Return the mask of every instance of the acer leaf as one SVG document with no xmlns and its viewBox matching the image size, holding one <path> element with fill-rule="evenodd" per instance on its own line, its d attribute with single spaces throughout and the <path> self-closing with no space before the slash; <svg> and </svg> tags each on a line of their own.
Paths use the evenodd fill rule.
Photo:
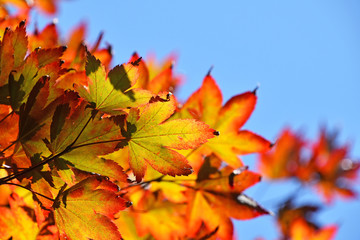
<svg viewBox="0 0 360 240">
<path fill-rule="evenodd" d="M 150 56 L 147 62 L 147 65 L 149 73 L 149 82 L 147 88 L 156 93 L 163 91 L 170 91 L 175 92 L 177 88 L 181 83 L 183 77 L 180 75 L 175 75 L 174 71 L 174 67 L 176 63 L 178 58 L 177 54 L 172 53 L 168 56 L 160 63 L 156 61 L 155 55 L 150 55 Z"/>
<path fill-rule="evenodd" d="M 176 56 L 169 56 L 161 65 L 157 64 L 153 58 L 150 58 L 147 65 L 142 59 L 139 63 L 139 77 L 137 82 L 135 85 L 136 88 L 141 88 L 149 90 L 153 93 L 157 94 L 164 91 L 171 91 L 171 92 L 175 91 L 177 86 L 181 81 L 181 77 L 174 75 L 173 65 L 176 59 Z M 136 61 L 139 57 L 137 53 L 134 53 L 130 59 L 130 62 Z"/>
<path fill-rule="evenodd" d="M 127 230 L 129 239 L 137 239 L 147 237 L 152 237 L 156 239 L 175 239 L 184 238 L 186 235 L 186 208 L 184 204 L 175 204 L 164 199 L 162 194 L 158 192 L 155 194 L 149 191 L 138 189 L 131 194 L 130 198 L 134 205 L 129 210 L 128 215 L 133 218 L 136 229 L 135 233 Z M 123 221 L 117 220 L 118 224 Z M 159 226 L 155 228 L 154 226 Z"/>
<path fill-rule="evenodd" d="M 149 90 L 155 93 L 158 93 L 162 91 L 168 91 L 172 90 L 173 91 L 172 85 L 173 71 L 173 66 L 170 66 L 170 67 L 164 70 L 157 75 L 149 82 L 148 87 Z"/>
<path fill-rule="evenodd" d="M 90 109 L 85 101 L 77 99 L 65 104 L 58 105 L 53 116 L 50 128 L 50 142 L 46 144 L 54 155 L 64 152 L 59 161 L 65 160 L 71 166 L 87 172 L 93 172 L 107 176 L 120 181 L 126 181 L 127 176 L 123 172 L 121 167 L 111 160 L 98 157 L 102 155 L 108 154 L 114 151 L 119 139 L 123 139 L 120 132 L 120 128 L 116 124 L 113 119 L 109 118 L 102 119 L 93 115 L 97 112 Z"/>
<path fill-rule="evenodd" d="M 59 230 L 60 237 L 71 239 L 93 239 L 116 240 L 121 239 L 121 236 L 112 220 L 117 212 L 126 208 L 128 204 L 125 200 L 117 196 L 115 192 L 110 190 L 109 187 L 104 188 L 103 184 L 111 184 L 103 179 L 96 177 L 91 177 L 82 181 L 61 193 L 54 204 L 54 212 L 55 222 Z"/>
<path fill-rule="evenodd" d="M 36 6 L 44 12 L 48 14 L 55 14 L 57 11 L 57 4 L 58 0 L 38 0 L 36 1 L 35 2 Z"/>
<path fill-rule="evenodd" d="M 12 69 L 17 68 L 21 64 L 24 59 L 25 55 L 27 51 L 27 43 L 28 45 L 25 27 L 25 23 L 24 21 L 19 24 L 17 28 L 13 31 L 9 28 L 5 29 L 4 35 L 2 39 L 0 51 L 0 67 L 1 71 L 0 76 L 0 86 L 5 85 L 7 81 L 8 76 Z"/>
<path fill-rule="evenodd" d="M 24 240 L 31 239 L 36 239 L 39 232 L 39 229 L 37 225 L 33 220 L 28 214 L 29 209 L 25 205 L 21 197 L 14 193 L 9 197 L 10 208 L 4 207 L 0 207 L 0 238 L 3 239 Z"/>
<path fill-rule="evenodd" d="M 263 154 L 259 156 L 259 168 L 262 174 L 267 177 L 273 179 L 289 177 L 295 175 L 296 169 L 293 168 L 293 163 L 300 163 L 301 161 L 300 157 L 301 151 L 305 144 L 305 140 L 302 135 L 293 132 L 289 129 L 284 129 L 279 137 L 273 150 Z"/>
<path fill-rule="evenodd" d="M 189 120 L 183 119 L 179 120 L 165 121 L 172 115 L 175 110 L 175 100 L 171 96 L 168 100 L 158 97 L 159 100 L 148 104 L 138 110 L 132 109 L 127 119 L 127 124 L 124 136 L 128 139 L 127 143 L 129 151 L 129 156 L 130 166 L 134 173 L 138 182 L 142 179 L 145 173 L 146 164 L 150 164 L 153 168 L 161 173 L 173 176 L 178 175 L 187 175 L 191 173 L 191 167 L 187 162 L 186 158 L 172 149 L 186 149 L 195 148 L 201 144 L 205 143 L 210 138 L 214 137 L 214 130 L 202 123 L 194 120 Z"/>
<path fill-rule="evenodd" d="M 0 105 L 0 136 L 2 136 L 0 139 L 0 149 L 2 150 L 12 144 L 12 142 L 16 140 L 18 131 L 18 125 L 13 123 L 18 123 L 19 116 L 13 112 L 11 107 L 7 105 Z M 2 154 L 6 156 L 10 154 L 11 149 L 10 149 Z"/>
<path fill-rule="evenodd" d="M 233 97 L 222 107 L 222 94 L 214 79 L 208 74 L 204 79 L 203 83 L 200 89 L 193 93 L 184 105 L 179 113 L 174 117 L 181 118 L 194 118 L 202 121 L 208 124 L 215 129 L 220 132 L 220 136 L 211 140 L 195 151 L 188 153 L 190 162 L 194 165 L 196 170 L 201 166 L 202 160 L 202 155 L 209 155 L 214 152 L 219 158 L 227 163 L 234 168 L 242 166 L 242 162 L 239 160 L 238 155 L 259 152 L 264 152 L 270 149 L 271 143 L 258 135 L 246 130 L 240 130 L 252 113 L 255 107 L 257 97 L 254 92 L 247 92 Z"/>
<path fill-rule="evenodd" d="M 335 142 L 337 136 L 327 133 L 325 129 L 321 130 L 319 139 L 312 143 L 308 141 L 300 134 L 296 134 L 290 129 L 284 129 L 281 134 L 273 151 L 261 155 L 259 167 L 262 172 L 266 176 L 275 180 L 287 177 L 296 177 L 297 180 L 304 183 L 309 183 L 315 187 L 323 197 L 326 202 L 330 203 L 336 194 L 346 198 L 354 198 L 356 195 L 351 185 L 357 175 L 360 164 L 354 161 L 348 155 L 349 150 L 347 146 L 338 146 Z M 303 154 L 309 151 L 311 156 Z"/>
<path fill-rule="evenodd" d="M 9 90 L 10 102 L 11 106 L 12 104 L 13 109 L 18 110 L 18 109 L 22 103 L 26 102 L 28 96 L 30 92 L 35 85 L 39 78 L 45 76 L 49 78 L 53 81 L 57 78 L 60 70 L 59 58 L 62 54 L 65 49 L 63 46 L 58 48 L 37 50 L 33 52 L 28 56 L 20 67 L 10 73 L 8 85 Z M 51 92 L 55 92 L 55 89 L 51 88 Z M 53 96 L 51 100 L 57 98 Z M 57 94 L 58 97 L 62 94 Z"/>
<path fill-rule="evenodd" d="M 360 163 L 353 161 L 349 154 L 349 146 L 345 145 L 341 146 L 337 143 L 337 132 L 331 132 L 323 128 L 320 131 L 319 138 L 313 146 L 313 153 L 310 159 L 307 167 L 314 166 L 316 172 L 321 176 L 316 187 L 322 195 L 326 202 L 330 203 L 336 194 L 346 198 L 356 198 L 356 193 L 352 186 L 357 177 L 360 166 Z"/>
<path fill-rule="evenodd" d="M 46 114 L 39 115 L 40 112 L 44 110 L 47 97 L 48 97 L 48 88 L 49 86 L 47 77 L 43 77 L 38 81 L 32 89 L 27 100 L 26 104 L 21 107 L 19 115 L 20 119 L 19 120 L 19 130 L 18 139 L 23 143 L 30 139 L 43 125 L 42 120 L 47 118 Z"/>
<path fill-rule="evenodd" d="M 336 225 L 332 225 L 324 227 L 320 229 L 316 228 L 313 226 L 308 224 L 305 220 L 301 219 L 298 219 L 293 223 L 291 227 L 290 232 L 291 239 L 298 240 L 306 239 L 309 240 L 330 240 L 334 239 L 337 231 L 337 227 Z"/>
<path fill-rule="evenodd" d="M 319 209 L 319 207 L 310 205 L 305 205 L 297 207 L 293 206 L 293 200 L 289 199 L 279 210 L 278 215 L 278 223 L 280 227 L 281 232 L 284 238 L 289 238 L 298 240 L 303 239 L 316 240 L 314 239 L 325 240 L 329 240 L 334 239 L 337 229 L 337 225 L 331 225 L 323 227 L 313 222 L 314 215 Z"/>
<path fill-rule="evenodd" d="M 55 23 L 51 23 L 44 27 L 44 28 L 40 33 L 37 28 L 35 30 L 33 34 L 29 36 L 29 47 L 30 51 L 32 51 L 39 47 L 44 48 L 55 48 L 58 44 L 59 37 L 56 25 Z"/>
<path fill-rule="evenodd" d="M 42 48 L 38 50 L 35 50 L 38 63 L 38 67 L 41 68 L 46 65 L 59 60 L 59 59 L 63 54 L 67 47 L 63 46 L 55 48 L 47 48 L 49 49 Z"/>
<path fill-rule="evenodd" d="M 189 218 L 188 227 L 189 231 L 188 233 L 190 237 L 194 237 L 198 235 L 202 225 L 204 223 L 208 233 L 213 229 L 218 228 L 217 234 L 215 235 L 221 239 L 231 239 L 233 234 L 233 226 L 231 220 L 223 214 L 218 212 L 211 207 L 211 203 L 207 201 L 206 197 L 203 192 L 199 191 L 188 196 L 194 200 L 188 206 L 188 214 Z"/>
<path fill-rule="evenodd" d="M 152 95 L 148 91 L 137 89 L 129 89 L 136 81 L 138 77 L 138 62 L 132 62 L 118 66 L 110 71 L 107 79 L 105 69 L 101 62 L 88 52 L 86 66 L 86 74 L 89 79 L 89 84 L 88 89 L 83 86 L 76 85 L 74 86 L 81 96 L 89 102 L 94 104 L 96 109 L 111 114 L 119 114 L 119 111 L 131 107 L 136 107 L 149 101 Z"/>
<path fill-rule="evenodd" d="M 124 239 L 129 240 L 145 240 L 149 238 L 149 234 L 145 235 L 144 237 L 140 237 L 137 232 L 136 226 L 135 224 L 135 220 L 129 211 L 120 211 L 116 216 L 116 220 L 114 221 L 119 230 L 119 231 Z"/>
<path fill-rule="evenodd" d="M 145 234 L 149 233 L 157 239 L 163 240 L 170 239 L 177 239 L 183 237 L 186 233 L 186 224 L 184 214 L 186 210 L 184 205 L 174 204 L 170 202 L 160 203 L 162 202 L 153 202 L 148 198 L 142 199 L 153 204 L 150 206 L 147 204 L 149 208 L 145 208 L 145 213 L 134 213 L 134 217 L 136 224 L 138 233 L 140 237 L 144 236 Z M 155 225 L 159 227 L 154 228 Z M 172 221 L 168 221 L 169 218 Z M 150 197 L 154 195 L 148 196 Z"/>
<path fill-rule="evenodd" d="M 144 59 L 140 58 L 140 56 L 135 52 L 131 57 L 129 60 L 129 62 L 134 62 L 140 59 L 140 61 L 138 61 L 138 69 L 139 75 L 137 80 L 135 84 L 134 83 L 134 88 L 140 88 L 147 89 L 147 88 L 149 81 L 149 71 L 145 62 Z"/>
<path fill-rule="evenodd" d="M 230 218 L 244 220 L 253 218 L 270 213 L 263 208 L 255 201 L 243 193 L 243 191 L 260 181 L 260 175 L 245 169 L 239 169 L 235 170 L 227 166 L 220 170 L 220 160 L 214 154 L 206 158 L 198 173 L 198 178 L 195 185 L 187 190 L 188 203 L 189 228 L 192 236 L 196 235 L 200 231 L 202 223 L 204 223 L 208 232 L 218 227 L 218 232 L 215 234 L 222 239 L 227 239 L 233 235 L 233 227 Z"/>
</svg>

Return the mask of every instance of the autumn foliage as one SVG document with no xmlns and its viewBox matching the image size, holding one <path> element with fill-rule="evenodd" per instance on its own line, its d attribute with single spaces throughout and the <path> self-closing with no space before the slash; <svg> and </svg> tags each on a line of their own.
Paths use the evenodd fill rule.
<svg viewBox="0 0 360 240">
<path fill-rule="evenodd" d="M 102 35 L 92 46 L 84 45 L 85 25 L 80 25 L 68 36 L 68 41 L 62 42 L 55 24 L 51 23 L 42 30 L 27 31 L 28 13 L 36 8 L 51 14 L 56 12 L 56 1 L 38 1 L 31 6 L 25 1 L 4 1 L 15 5 L 19 9 L 15 15 L 10 15 L 5 5 L 1 6 L 0 27 L 1 42 L 0 51 L 0 161 L 2 165 L 0 172 L 0 239 L 230 239 L 234 238 L 233 218 L 241 221 L 272 213 L 243 192 L 261 181 L 261 174 L 271 179 L 294 178 L 317 189 L 329 203 L 335 193 L 352 199 L 357 194 L 350 188 L 359 166 L 347 157 L 348 148 L 335 145 L 332 137 L 323 130 L 319 141 L 310 146 L 304 138 L 286 129 L 275 144 L 257 134 L 242 128 L 256 107 L 256 89 L 234 96 L 223 104 L 222 93 L 210 72 L 205 76 L 201 87 L 181 104 L 174 94 L 182 78 L 175 73 L 171 57 L 161 64 L 143 60 L 136 52 L 127 63 L 111 67 L 112 58 L 111 47 L 100 48 Z M 337 226 L 315 226 L 306 212 L 316 212 L 316 207 L 296 207 L 288 200 L 277 213 L 280 232 L 284 238 L 303 239 L 331 239 L 335 234 Z M 259 173 L 249 169 L 239 156 L 251 153 L 259 153 Z M 308 159 L 301 153 L 305 147 L 312 151 Z M 346 185 L 338 179 L 347 180 Z"/>
</svg>

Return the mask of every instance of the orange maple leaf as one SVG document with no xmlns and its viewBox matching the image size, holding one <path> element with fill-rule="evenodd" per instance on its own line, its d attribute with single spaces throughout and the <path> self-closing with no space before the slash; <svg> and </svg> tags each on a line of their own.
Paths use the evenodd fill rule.
<svg viewBox="0 0 360 240">
<path fill-rule="evenodd" d="M 276 179 L 294 177 L 299 181 L 303 183 L 309 183 L 316 188 L 328 203 L 338 194 L 343 197 L 352 198 L 356 195 L 351 186 L 351 182 L 356 178 L 360 164 L 352 160 L 348 155 L 348 146 L 339 146 L 335 143 L 336 135 L 328 134 L 325 129 L 322 129 L 318 140 L 314 143 L 305 140 L 302 135 L 294 133 L 289 129 L 285 129 L 281 134 L 273 151 L 262 154 L 259 159 L 259 168 L 264 175 L 272 179 Z M 308 150 L 310 154 L 304 154 Z"/>
<path fill-rule="evenodd" d="M 227 163 L 233 168 L 237 168 L 243 165 L 237 155 L 259 152 L 264 152 L 270 149 L 271 143 L 258 135 L 246 130 L 240 130 L 252 113 L 255 107 L 257 97 L 254 92 L 247 92 L 233 97 L 222 107 L 222 94 L 214 79 L 208 74 L 205 78 L 201 87 L 194 93 L 190 97 L 185 103 L 175 117 L 182 118 L 194 118 L 204 122 L 215 129 L 220 132 L 220 137 L 209 140 L 209 142 L 194 150 L 185 154 L 195 169 L 196 171 L 202 163 L 202 156 L 206 156 L 212 153 L 216 154 L 219 158 Z"/>
<path fill-rule="evenodd" d="M 90 177 L 63 191 L 65 192 L 60 192 L 53 205 L 55 221 L 61 237 L 66 237 L 69 239 L 91 239 L 116 240 L 121 239 L 121 236 L 112 220 L 117 212 L 124 209 L 130 204 L 116 194 L 117 188 L 114 184 L 99 177 Z"/>
</svg>

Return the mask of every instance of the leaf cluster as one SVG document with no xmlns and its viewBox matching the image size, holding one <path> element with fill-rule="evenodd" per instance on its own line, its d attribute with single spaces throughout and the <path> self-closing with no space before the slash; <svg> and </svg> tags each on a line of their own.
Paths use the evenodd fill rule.
<svg viewBox="0 0 360 240">
<path fill-rule="evenodd" d="M 259 162 L 260 173 L 271 180 L 295 178 L 304 185 L 310 185 L 318 189 L 326 201 L 330 202 L 336 194 L 351 198 L 356 197 L 352 186 L 360 165 L 349 159 L 347 146 L 337 146 L 334 135 L 322 130 L 318 141 L 312 143 L 288 129 L 284 130 L 275 145 L 256 133 L 242 128 L 253 112 L 257 103 L 256 89 L 236 95 L 223 104 L 222 93 L 210 71 L 204 78 L 201 86 L 184 102 L 177 101 L 176 91 L 183 78 L 174 72 L 176 56 L 171 56 L 160 64 L 153 59 L 145 60 L 135 53 L 130 57 L 128 62 L 112 67 L 112 53 L 110 44 L 102 48 L 102 33 L 93 44 L 85 45 L 86 25 L 82 23 L 72 31 L 66 41 L 60 40 L 56 23 L 49 24 L 43 29 L 28 33 L 25 19 L 34 8 L 49 14 L 56 12 L 58 1 L 2 1 L 17 7 L 18 11 L 11 15 L 7 4 L 0 5 L 0 137 L 0 239 L 7 239 L 230 239 L 234 238 L 233 220 L 245 220 L 272 213 L 243 192 L 263 179 L 260 174 L 248 169 L 240 157 L 245 154 L 260 153 Z M 292 197 L 275 210 L 282 239 L 332 239 L 338 226 L 332 225 L 323 227 L 315 223 L 313 216 L 319 207 L 311 205 L 296 206 Z"/>
<path fill-rule="evenodd" d="M 202 85 L 181 107 L 176 98 L 169 90 L 175 91 L 180 81 L 174 72 L 171 57 L 161 66 L 146 62 L 135 53 L 127 62 L 110 69 L 111 51 L 99 49 L 101 36 L 91 49 L 83 44 L 84 25 L 77 28 L 71 35 L 68 42 L 61 42 L 53 37 L 57 35 L 56 25 L 52 24 L 29 35 L 26 31 L 26 22 L 22 21 L 14 28 L 8 28 L 4 31 L 0 47 L 0 115 L 2 176 L 0 184 L 10 195 L 4 194 L 1 199 L 10 206 L 0 208 L 2 215 L 0 219 L 7 227 L 0 229 L 0 238 L 27 239 L 55 239 L 59 237 L 69 239 L 137 239 L 142 237 L 161 239 L 198 239 L 213 238 L 230 239 L 234 233 L 231 219 L 250 219 L 270 212 L 242 192 L 259 181 L 261 177 L 244 166 L 238 155 L 266 151 L 272 146 L 267 140 L 249 131 L 240 129 L 254 110 L 256 102 L 255 92 L 247 92 L 236 96 L 223 105 L 221 93 L 210 73 L 206 76 Z M 22 217 L 27 208 L 31 213 L 31 218 Z M 16 228 L 11 228 L 14 222 L 25 218 Z M 24 235 L 15 235 L 15 231 L 22 231 Z M 163 226 L 155 230 L 153 224 Z"/>
</svg>

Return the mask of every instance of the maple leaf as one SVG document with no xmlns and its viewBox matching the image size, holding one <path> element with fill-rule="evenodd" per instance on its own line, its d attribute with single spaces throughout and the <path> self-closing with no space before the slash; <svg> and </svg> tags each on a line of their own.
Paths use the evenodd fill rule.
<svg viewBox="0 0 360 240">
<path fill-rule="evenodd" d="M 51 23 L 46 26 L 40 32 L 36 27 L 33 34 L 28 37 L 29 43 L 29 47 L 30 51 L 32 51 L 40 47 L 43 48 L 53 48 L 57 47 L 59 38 L 57 28 L 55 23 Z"/>
<path fill-rule="evenodd" d="M 129 160 L 130 166 L 134 173 L 138 182 L 145 176 L 146 164 L 150 164 L 153 168 L 163 174 L 174 176 L 177 175 L 187 175 L 191 173 L 191 167 L 188 163 L 185 157 L 171 149 L 186 149 L 195 148 L 204 143 L 210 138 L 214 137 L 215 130 L 200 122 L 190 119 L 179 119 L 170 121 L 166 121 L 174 112 L 176 108 L 174 96 L 170 96 L 169 98 L 158 96 L 156 101 L 148 104 L 138 109 L 131 109 L 127 119 L 126 125 L 123 130 L 123 134 L 127 139 L 126 144 L 129 150 Z M 124 143 L 120 143 L 119 147 L 124 145 Z"/>
<path fill-rule="evenodd" d="M 45 13 L 49 14 L 53 14 L 57 12 L 57 4 L 58 0 L 37 0 L 33 1 L 19 0 L 3 0 L 2 3 L 3 4 L 11 4 L 15 6 L 21 10 L 22 11 L 28 12 L 31 8 L 35 7 L 39 9 Z"/>
<path fill-rule="evenodd" d="M 297 180 L 303 183 L 309 183 L 320 191 L 319 192 L 328 203 L 332 201 L 333 197 L 337 194 L 344 197 L 350 198 L 354 198 L 356 194 L 351 188 L 351 183 L 356 177 L 360 165 L 351 159 L 348 155 L 348 146 L 338 146 L 335 142 L 336 136 L 328 133 L 322 128 L 319 139 L 314 143 L 305 140 L 301 134 L 297 134 L 286 128 L 282 132 L 273 151 L 262 154 L 259 159 L 259 168 L 264 175 L 274 180 L 289 177 L 296 177 Z M 303 154 L 306 152 L 310 152 L 310 154 Z"/>
<path fill-rule="evenodd" d="M 35 2 L 35 6 L 42 10 L 44 12 L 48 14 L 55 14 L 57 11 L 57 4 L 58 0 L 36 0 Z"/>
<path fill-rule="evenodd" d="M 18 125 L 13 123 L 19 122 L 18 121 L 18 115 L 13 112 L 11 107 L 7 105 L 0 105 L 0 135 L 2 136 L 0 139 L 0 149 L 2 150 L 12 144 L 12 142 L 16 140 L 18 129 Z M 10 149 L 4 152 L 3 155 L 8 155 L 12 149 L 11 147 Z"/>
<path fill-rule="evenodd" d="M 132 199 L 136 198 L 131 209 L 134 210 L 129 212 L 134 219 L 138 236 L 143 237 L 150 233 L 155 239 L 163 240 L 184 238 L 186 232 L 186 220 L 185 216 L 186 208 L 183 204 L 175 204 L 168 201 L 164 201 L 160 195 L 155 195 L 148 191 L 140 191 L 132 195 Z M 155 229 L 154 226 L 158 226 Z"/>
<path fill-rule="evenodd" d="M 134 217 L 131 215 L 129 211 L 123 210 L 125 211 L 120 211 L 116 216 L 116 220 L 114 221 L 119 230 L 119 231 L 124 239 L 129 240 L 144 240 L 149 239 L 149 234 L 148 234 L 143 237 L 141 237 L 138 235 Z"/>
<path fill-rule="evenodd" d="M 66 47 L 59 47 L 57 48 L 36 50 L 27 57 L 22 65 L 10 74 L 8 83 L 9 87 L 10 104 L 16 111 L 20 107 L 22 103 L 26 102 L 28 96 L 31 91 L 35 85 L 39 78 L 45 76 L 50 79 L 50 83 L 54 84 L 55 79 L 59 76 L 60 68 L 59 58 L 61 57 L 63 53 L 66 49 Z M 51 88 L 51 92 L 50 95 L 54 95 L 46 99 L 49 101 L 53 100 L 57 97 L 60 96 L 63 91 L 57 94 L 55 89 Z"/>
<path fill-rule="evenodd" d="M 22 21 L 13 32 L 10 28 L 6 28 L 4 35 L 1 42 L 0 53 L 0 87 L 6 84 L 10 73 L 12 70 L 20 65 L 24 59 L 25 55 L 27 51 L 27 44 L 28 44 L 25 27 L 25 21 Z"/>
<path fill-rule="evenodd" d="M 144 90 L 136 89 L 130 89 L 132 85 L 136 82 L 138 75 L 137 68 L 138 62 L 132 62 L 114 67 L 109 73 L 107 78 L 106 75 L 105 69 L 101 62 L 88 52 L 86 67 L 86 74 L 89 79 L 89 85 L 86 89 L 84 86 L 79 86 L 75 84 L 75 89 L 79 92 L 80 96 L 87 100 L 88 102 L 94 104 L 95 109 L 111 114 L 118 114 L 121 110 L 132 107 L 136 107 L 149 101 L 152 96 L 152 94 Z"/>
<path fill-rule="evenodd" d="M 323 227 L 319 226 L 313 222 L 313 215 L 319 210 L 318 206 L 309 205 L 305 205 L 297 207 L 293 206 L 293 200 L 289 198 L 285 203 L 278 211 L 278 224 L 284 238 L 289 238 L 298 240 L 303 239 L 316 240 L 314 239 L 325 240 L 330 240 L 334 238 L 337 230 L 337 227 L 334 225 Z"/>
<path fill-rule="evenodd" d="M 244 190 L 260 181 L 261 179 L 260 175 L 245 169 L 241 170 L 235 170 L 229 167 L 218 170 L 220 161 L 215 155 L 213 155 L 205 159 L 204 163 L 200 169 L 198 175 L 198 179 L 195 185 L 187 191 L 188 199 L 189 232 L 190 236 L 196 236 L 200 230 L 203 223 L 209 232 L 218 227 L 216 235 L 222 239 L 228 239 L 232 237 L 233 233 L 233 226 L 230 218 L 242 220 L 254 218 L 266 214 L 270 214 L 255 201 L 243 193 Z"/>
<path fill-rule="evenodd" d="M 180 118 L 194 118 L 202 121 L 208 124 L 215 129 L 220 132 L 220 136 L 211 140 L 194 151 L 187 152 L 188 159 L 193 165 L 196 170 L 201 166 L 202 160 L 202 156 L 214 153 L 221 159 L 227 163 L 233 168 L 237 168 L 243 165 L 237 155 L 259 152 L 265 152 L 271 148 L 271 143 L 258 135 L 246 130 L 239 130 L 249 118 L 255 107 L 257 97 L 254 92 L 247 92 L 233 97 L 222 107 L 222 94 L 214 79 L 208 74 L 204 79 L 202 86 L 194 93 L 189 98 L 175 117 Z"/>
<path fill-rule="evenodd" d="M 53 206 L 55 221 L 60 233 L 60 237 L 66 237 L 69 239 L 93 239 L 116 240 L 121 239 L 121 236 L 112 220 L 117 212 L 124 209 L 129 206 L 128 202 L 121 198 L 116 194 L 117 188 L 114 184 L 98 177 L 91 177 L 82 181 L 62 192 L 60 192 Z"/>
<path fill-rule="evenodd" d="M 335 235 L 337 231 L 337 226 L 335 225 L 326 226 L 320 229 L 308 224 L 304 219 L 298 219 L 292 223 L 290 231 L 290 238 L 294 240 L 301 240 L 305 239 L 310 240 L 331 240 L 335 238 Z"/>
<path fill-rule="evenodd" d="M 5 207 L 0 207 L 0 238 L 3 239 L 24 240 L 31 239 L 36 239 L 39 232 L 39 229 L 37 225 L 33 220 L 32 216 L 29 214 L 30 210 L 25 205 L 22 198 L 15 193 L 13 193 L 9 198 L 10 209 Z"/>
<path fill-rule="evenodd" d="M 46 49 L 37 49 L 32 52 L 25 58 L 27 51 L 28 40 L 26 34 L 25 23 L 23 20 L 14 32 L 10 29 L 5 31 L 3 40 L 1 44 L 0 53 L 0 103 L 6 104 L 10 104 L 15 111 L 18 111 L 21 104 L 25 103 L 29 94 L 36 83 L 41 77 L 45 76 L 49 77 L 53 86 L 56 78 L 60 75 L 61 69 L 60 58 L 65 50 L 65 47 L 61 47 Z M 57 89 L 51 87 L 51 96 L 50 101 L 61 95 Z"/>
<path fill-rule="evenodd" d="M 107 44 L 107 48 L 99 48 L 102 38 L 103 34 L 101 32 L 98 38 L 93 47 L 88 47 L 84 45 L 87 29 L 87 25 L 84 23 L 82 23 L 73 29 L 66 44 L 68 48 L 63 57 L 64 63 L 63 67 L 74 69 L 78 71 L 82 71 L 85 67 L 87 56 L 88 51 L 98 59 L 99 59 L 107 70 L 112 60 L 112 52 L 111 45 Z"/>
<path fill-rule="evenodd" d="M 90 109 L 85 101 L 79 100 L 74 100 L 70 97 L 70 102 L 58 105 L 54 113 L 50 127 L 50 138 L 45 142 L 53 155 L 61 154 L 60 159 L 55 161 L 63 166 L 63 170 L 68 165 L 89 172 L 93 172 L 107 176 L 120 181 L 126 181 L 127 176 L 123 172 L 121 167 L 111 160 L 97 157 L 113 152 L 117 144 L 116 140 L 122 137 L 119 128 L 111 118 L 106 118 L 102 119 L 94 115 L 96 112 Z M 83 157 L 86 153 L 86 158 Z"/>
<path fill-rule="evenodd" d="M 170 55 L 160 66 L 156 63 L 154 58 L 150 58 L 150 59 L 147 65 L 143 59 L 139 63 L 139 69 L 140 75 L 136 84 L 135 83 L 135 87 L 139 87 L 145 89 L 147 89 L 156 94 L 165 91 L 171 91 L 171 92 L 175 91 L 177 87 L 181 81 L 181 77 L 174 74 L 173 65 L 177 57 Z M 136 61 L 139 57 L 137 53 L 134 53 L 131 58 L 130 62 Z"/>
<path fill-rule="evenodd" d="M 281 132 L 279 137 L 273 150 L 263 154 L 259 155 L 258 167 L 263 175 L 271 179 L 276 179 L 290 177 L 296 174 L 297 167 L 302 160 L 300 156 L 301 156 L 301 152 L 306 143 L 306 142 L 302 135 L 298 133 L 293 133 L 290 129 L 286 128 Z M 309 178 L 308 173 L 303 172 L 303 178 Z"/>
<path fill-rule="evenodd" d="M 325 200 L 330 203 L 335 195 L 338 194 L 343 197 L 348 198 L 356 198 L 356 193 L 351 187 L 352 181 L 356 180 L 360 164 L 352 160 L 348 153 L 349 151 L 349 147 L 345 145 L 340 147 L 336 142 L 337 132 L 329 133 L 323 127 L 320 132 L 320 136 L 317 142 L 313 146 L 312 150 L 312 155 L 308 163 L 307 168 L 313 166 L 314 171 L 321 177 L 312 176 L 317 182 L 316 187 Z"/>
</svg>

